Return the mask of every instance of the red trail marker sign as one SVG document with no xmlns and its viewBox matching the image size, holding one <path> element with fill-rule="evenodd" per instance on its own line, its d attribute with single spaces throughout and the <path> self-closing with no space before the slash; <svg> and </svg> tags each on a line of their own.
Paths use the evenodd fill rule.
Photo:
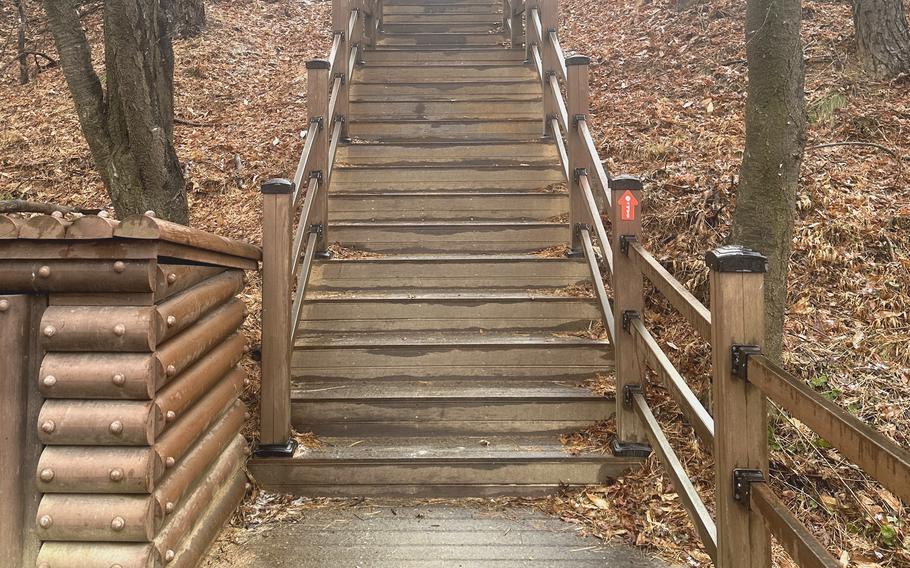
<svg viewBox="0 0 910 568">
<path fill-rule="evenodd" d="M 636 207 L 639 203 L 631 191 L 627 190 L 621 197 L 619 201 L 620 216 L 620 220 L 625 221 L 635 221 Z"/>
</svg>

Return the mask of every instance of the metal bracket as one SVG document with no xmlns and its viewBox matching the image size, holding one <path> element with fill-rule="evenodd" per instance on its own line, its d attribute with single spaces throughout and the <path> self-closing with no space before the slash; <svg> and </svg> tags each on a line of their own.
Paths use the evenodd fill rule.
<svg viewBox="0 0 910 568">
<path fill-rule="evenodd" d="M 324 181 L 323 172 L 320 170 L 315 170 L 310 173 L 309 177 L 312 179 L 317 179 L 317 180 L 320 184 Z"/>
<path fill-rule="evenodd" d="M 748 363 L 750 355 L 757 355 L 761 354 L 761 349 L 755 345 L 750 345 L 734 344 L 731 348 L 731 374 L 736 377 L 748 382 Z"/>
<path fill-rule="evenodd" d="M 323 128 L 325 124 L 324 117 L 321 116 L 317 116 L 312 118 L 311 122 L 317 122 L 321 130 Z"/>
<path fill-rule="evenodd" d="M 344 85 L 345 85 L 346 81 L 346 78 L 344 73 L 337 73 L 335 76 L 336 79 L 339 78 L 341 79 L 341 84 Z"/>
<path fill-rule="evenodd" d="M 575 226 L 575 231 L 576 233 L 580 233 L 581 231 L 586 230 L 590 231 L 591 229 L 591 225 L 584 223 L 576 223 Z"/>
<path fill-rule="evenodd" d="M 308 232 L 312 234 L 313 233 L 320 235 L 324 232 L 324 226 L 321 224 L 315 223 L 310 225 L 309 230 Z"/>
<path fill-rule="evenodd" d="M 628 256 L 630 243 L 638 241 L 636 235 L 620 235 L 619 239 L 620 251 L 624 256 Z"/>
<path fill-rule="evenodd" d="M 733 482 L 734 499 L 744 505 L 748 507 L 751 493 L 751 485 L 754 483 L 764 483 L 765 479 L 762 471 L 757 469 L 734 469 L 733 474 Z"/>
<path fill-rule="evenodd" d="M 572 121 L 574 126 L 577 127 L 579 122 L 583 120 L 586 120 L 587 116 L 586 114 L 577 114 L 573 116 Z"/>
<path fill-rule="evenodd" d="M 298 442 L 294 438 L 290 438 L 286 443 L 272 444 L 260 444 L 254 452 L 255 457 L 263 458 L 264 457 L 274 457 L 289 458 L 293 456 L 298 446 Z"/>
<path fill-rule="evenodd" d="M 581 176 L 583 175 L 587 177 L 589 175 L 588 172 L 587 168 L 576 168 L 573 173 L 573 178 L 576 184 L 577 183 L 579 182 Z"/>
<path fill-rule="evenodd" d="M 634 395 L 639 394 L 643 394 L 643 390 L 641 384 L 628 384 L 623 387 L 623 404 L 624 408 L 628 409 L 632 409 L 633 405 L 633 401 Z"/>
<path fill-rule="evenodd" d="M 647 458 L 651 453 L 651 449 L 649 445 L 635 442 L 624 442 L 614 439 L 611 443 L 611 447 L 613 455 L 618 457 Z"/>
<path fill-rule="evenodd" d="M 633 310 L 624 310 L 622 313 L 622 329 L 628 333 L 630 333 L 631 323 L 632 319 L 640 319 L 640 312 Z"/>
<path fill-rule="evenodd" d="M 346 121 L 345 115 L 338 113 L 340 114 L 336 114 L 335 119 L 335 121 L 344 124 Z"/>
</svg>

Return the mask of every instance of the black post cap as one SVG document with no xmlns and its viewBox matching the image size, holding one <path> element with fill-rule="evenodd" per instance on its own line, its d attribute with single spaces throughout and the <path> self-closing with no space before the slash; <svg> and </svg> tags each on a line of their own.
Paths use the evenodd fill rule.
<svg viewBox="0 0 910 568">
<path fill-rule="evenodd" d="M 331 66 L 329 61 L 321 59 L 315 59 L 306 61 L 306 69 L 324 69 L 328 70 Z"/>
<path fill-rule="evenodd" d="M 767 273 L 767 260 L 765 256 L 748 248 L 738 245 L 726 245 L 707 252 L 705 256 L 705 262 L 712 271 L 723 273 Z"/>
<path fill-rule="evenodd" d="M 609 185 L 611 190 L 616 191 L 624 191 L 628 190 L 635 191 L 641 191 L 643 188 L 643 182 L 639 177 L 628 175 L 620 175 L 610 179 Z"/>
<path fill-rule="evenodd" d="M 289 194 L 293 192 L 294 188 L 294 184 L 289 180 L 282 178 L 273 178 L 263 182 L 261 186 L 261 194 Z"/>
<path fill-rule="evenodd" d="M 567 66 L 584 65 L 589 65 L 591 60 L 590 57 L 582 55 L 573 55 L 565 58 L 565 63 Z"/>
</svg>

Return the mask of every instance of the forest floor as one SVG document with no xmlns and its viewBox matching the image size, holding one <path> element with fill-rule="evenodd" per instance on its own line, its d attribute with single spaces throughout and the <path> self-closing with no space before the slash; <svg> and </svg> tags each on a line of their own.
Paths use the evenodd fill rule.
<svg viewBox="0 0 910 568">
<path fill-rule="evenodd" d="M 910 77 L 888 83 L 869 81 L 856 66 L 849 3 L 836 0 L 803 1 L 809 127 L 791 261 L 790 305 L 785 334 L 787 368 L 904 447 L 910 446 L 910 196 L 906 169 L 910 166 Z M 743 144 L 746 76 L 742 0 L 703 0 L 681 10 L 682 0 L 620 0 L 605 2 L 563 1 L 563 48 L 592 56 L 594 133 L 610 172 L 643 175 L 646 189 L 644 232 L 648 249 L 702 300 L 706 300 L 707 274 L 702 255 L 728 235 Z M 193 225 L 210 231 L 255 242 L 260 241 L 259 181 L 294 172 L 305 126 L 305 60 L 328 53 L 329 3 L 293 0 L 209 0 L 209 27 L 201 37 L 176 41 L 176 149 L 186 169 Z M 771 431 L 773 484 L 789 506 L 847 567 L 910 567 L 910 511 L 799 422 L 780 412 Z M 14 197 L 96 208 L 110 206 L 91 159 L 59 68 L 46 69 L 25 87 L 16 84 L 17 66 L 4 67 L 14 52 L 15 15 L 9 3 L 2 3 L 0 15 L 0 199 Z M 661 467 L 653 457 L 641 469 L 612 484 L 521 503 L 551 513 L 603 539 L 620 539 L 694 567 L 710 563 Z M 698 394 L 706 394 L 710 350 L 664 304 L 648 309 L 648 325 Z M 653 387 L 656 413 L 708 507 L 713 508 L 713 463 L 663 392 Z M 55 57 L 51 39 L 36 2 L 31 2 L 30 48 Z M 271 514 L 260 505 L 283 503 L 283 498 L 256 493 L 234 522 L 236 528 Z M 98 46 L 100 13 L 94 12 L 83 21 Z M 255 315 L 259 292 L 253 277 L 246 299 Z M 258 342 L 257 317 L 246 323 L 251 342 Z M 245 398 L 256 405 L 256 381 Z M 782 567 L 791 565 L 779 550 L 775 556 Z M 315 499 L 305 506 L 324 507 L 332 503 Z"/>
</svg>

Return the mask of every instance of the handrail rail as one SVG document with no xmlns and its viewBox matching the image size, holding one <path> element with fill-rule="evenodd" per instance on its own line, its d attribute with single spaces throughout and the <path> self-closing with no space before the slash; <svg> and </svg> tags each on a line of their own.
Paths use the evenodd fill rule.
<svg viewBox="0 0 910 568">
<path fill-rule="evenodd" d="M 292 181 L 295 189 L 293 202 L 296 209 L 301 193 L 300 191 L 304 176 L 310 168 L 310 161 L 312 157 L 316 136 L 318 132 L 322 127 L 322 122 L 318 120 L 312 120 L 307 132 L 307 138 L 297 166 L 296 172 Z"/>
<path fill-rule="evenodd" d="M 568 79 L 568 75 L 567 67 L 565 63 L 565 55 L 560 43 L 557 32 L 554 30 L 548 31 L 548 37 L 553 48 L 554 58 L 559 64 L 558 68 L 564 81 Z"/>
<path fill-rule="evenodd" d="M 600 270 L 598 265 L 589 230 L 585 227 L 581 227 L 579 231 L 583 248 L 590 272 L 593 284 L 594 291 L 598 301 L 598 306 L 602 314 L 604 326 L 608 333 L 609 337 L 611 343 L 615 343 L 616 332 L 615 319 L 613 313 Z"/>
<path fill-rule="evenodd" d="M 670 478 L 683 505 L 693 522 L 701 540 L 705 547 L 709 556 L 715 561 L 717 557 L 717 529 L 714 521 L 687 475 L 683 466 L 663 432 L 641 392 L 634 392 L 630 401 L 636 413 L 643 422 L 650 441 L 653 447 Z"/>
<path fill-rule="evenodd" d="M 339 32 L 333 33 L 333 41 L 327 60 L 330 64 L 329 71 L 329 76 L 333 76 L 335 71 L 335 64 L 340 50 L 344 35 Z"/>
<path fill-rule="evenodd" d="M 744 375 L 746 380 L 760 389 L 770 398 L 836 448 L 843 455 L 858 465 L 905 502 L 910 503 L 910 452 L 902 448 L 815 391 L 803 381 L 795 377 L 763 355 L 750 355 Z"/>
<path fill-rule="evenodd" d="M 611 209 L 613 205 L 610 189 L 609 177 L 603 166 L 603 164 L 598 152 L 586 120 L 583 116 L 578 119 L 578 128 L 588 152 L 590 160 L 594 168 L 597 178 L 605 197 L 605 201 Z"/>
<path fill-rule="evenodd" d="M 554 100 L 556 104 L 557 112 L 556 116 L 559 120 L 562 131 L 568 134 L 569 132 L 569 119 L 565 101 L 562 95 L 558 79 L 555 74 L 550 74 L 548 81 Z M 554 136 L 558 136 L 559 132 L 554 131 Z"/>
</svg>

